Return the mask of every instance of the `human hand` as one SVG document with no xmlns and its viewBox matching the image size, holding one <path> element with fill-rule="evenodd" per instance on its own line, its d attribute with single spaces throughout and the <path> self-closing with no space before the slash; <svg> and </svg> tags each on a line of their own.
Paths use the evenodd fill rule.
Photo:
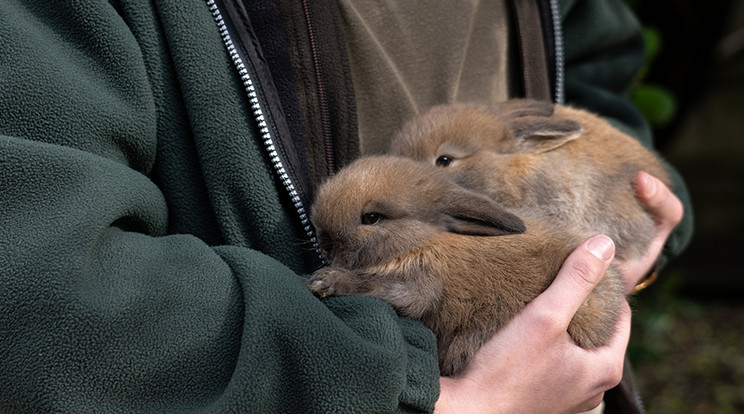
<svg viewBox="0 0 744 414">
<path fill-rule="evenodd" d="M 659 256 L 664 245 L 671 232 L 681 220 L 683 215 L 683 207 L 681 202 L 664 183 L 647 173 L 641 171 L 637 176 L 634 184 L 637 197 L 645 208 L 654 218 L 656 222 L 656 233 L 642 257 L 631 261 L 624 261 L 616 260 L 617 265 L 622 274 L 626 287 L 626 293 L 632 292 L 634 288 L 644 277 L 650 273 Z"/>
<path fill-rule="evenodd" d="M 625 302 L 620 316 L 616 335 L 608 346 L 588 351 L 577 346 L 566 331 L 573 316 L 608 268 L 614 255 L 614 246 L 608 236 L 598 235 L 586 241 L 571 254 L 549 288 L 526 306 L 522 311 L 480 349 L 463 372 L 455 377 L 440 378 L 441 394 L 436 406 L 436 413 L 461 412 L 483 413 L 518 412 L 561 413 L 586 411 L 597 406 L 601 401 L 605 391 L 617 385 L 621 381 L 624 356 L 630 333 L 630 309 Z"/>
</svg>

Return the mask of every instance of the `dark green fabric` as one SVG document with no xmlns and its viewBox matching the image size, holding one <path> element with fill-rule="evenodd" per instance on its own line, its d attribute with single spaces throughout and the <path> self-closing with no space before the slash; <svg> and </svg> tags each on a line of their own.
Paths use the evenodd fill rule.
<svg viewBox="0 0 744 414">
<path fill-rule="evenodd" d="M 628 99 L 628 92 L 638 71 L 644 62 L 644 41 L 638 20 L 620 0 L 563 0 L 560 5 L 565 47 L 566 81 L 566 103 L 588 109 L 606 118 L 616 126 L 638 139 L 645 145 L 652 148 L 652 134 L 646 121 Z M 674 184 L 672 189 L 684 204 L 685 214 L 682 221 L 673 232 L 667 242 L 662 258 L 662 264 L 681 253 L 689 242 L 693 231 L 693 212 L 690 197 L 683 180 L 674 169 L 670 167 Z"/>
<path fill-rule="evenodd" d="M 368 298 L 338 298 L 321 303 L 307 291 L 299 274 L 308 272 L 303 255 L 310 250 L 299 239 L 291 209 L 286 209 L 257 138 L 244 93 L 206 3 L 200 0 L 126 1 L 0 1 L 0 179 L 0 412 L 34 413 L 65 412 L 358 412 L 431 411 L 438 394 L 438 375 L 433 335 L 417 322 L 399 319 L 387 304 Z"/>
<path fill-rule="evenodd" d="M 0 412 L 34 413 L 63 412 L 358 412 L 431 411 L 438 394 L 438 376 L 433 335 L 418 322 L 398 318 L 388 305 L 369 298 L 349 297 L 318 301 L 302 285 L 312 251 L 302 242 L 294 214 L 275 182 L 247 105 L 247 98 L 206 3 L 201 0 L 58 1 L 0 0 L 0 259 Z M 605 82 L 581 67 L 589 57 L 581 52 L 598 38 L 585 30 L 604 31 L 604 24 L 586 24 L 581 36 L 567 35 L 570 63 L 569 98 L 587 98 L 595 103 L 614 102 L 600 91 Z M 604 14 L 579 14 L 579 9 L 596 9 L 592 0 L 578 3 L 568 15 L 607 18 Z"/>
</svg>

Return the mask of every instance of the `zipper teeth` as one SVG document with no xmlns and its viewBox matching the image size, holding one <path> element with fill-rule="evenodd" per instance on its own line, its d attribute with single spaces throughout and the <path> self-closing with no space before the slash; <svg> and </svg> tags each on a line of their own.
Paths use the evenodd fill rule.
<svg viewBox="0 0 744 414">
<path fill-rule="evenodd" d="M 558 4 L 558 0 L 551 0 L 550 3 L 551 11 L 553 22 L 553 31 L 555 50 L 555 99 L 556 103 L 561 104 L 565 103 L 565 61 L 563 37 L 560 16 L 560 12 Z"/>
<path fill-rule="evenodd" d="M 308 0 L 303 0 L 302 4 L 307 26 L 313 64 L 318 92 L 318 99 L 321 122 L 321 131 L 325 148 L 326 164 L 328 177 L 334 175 L 335 171 L 335 164 L 332 151 L 332 141 L 330 127 L 330 118 L 328 112 L 328 107 L 326 94 L 320 62 L 317 41 L 312 23 L 310 10 Z"/>
<path fill-rule="evenodd" d="M 299 218 L 304 231 L 311 243 L 314 250 L 320 255 L 320 249 L 304 205 L 292 181 L 284 167 L 265 119 L 261 104 L 249 73 L 232 40 L 229 31 L 220 11 L 214 0 L 206 0 L 207 5 L 212 13 L 223 41 L 234 64 L 237 69 L 246 92 L 247 92 L 255 120 L 257 121 L 264 147 L 267 151 L 274 170 L 278 175 L 282 184 L 288 193 Z"/>
</svg>

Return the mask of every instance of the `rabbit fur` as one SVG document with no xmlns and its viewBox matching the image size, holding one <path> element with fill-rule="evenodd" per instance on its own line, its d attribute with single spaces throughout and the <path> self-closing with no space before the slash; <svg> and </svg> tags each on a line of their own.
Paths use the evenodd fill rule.
<svg viewBox="0 0 744 414">
<path fill-rule="evenodd" d="M 658 157 L 635 140 L 590 112 L 547 102 L 522 99 L 514 99 L 493 105 L 461 104 L 437 106 L 408 122 L 392 140 L 390 152 L 439 166 L 462 185 L 487 195 L 520 216 L 534 216 L 550 222 L 560 222 L 570 229 L 575 227 L 590 233 L 605 233 L 616 243 L 616 257 L 627 260 L 641 257 L 655 233 L 655 222 L 636 199 L 633 182 L 639 171 L 646 171 L 671 186 L 670 176 Z"/>
<path fill-rule="evenodd" d="M 447 376 L 459 373 L 482 344 L 519 312 L 524 306 L 547 288 L 570 253 L 586 238 L 535 218 L 522 219 L 505 210 L 491 199 L 459 185 L 440 169 L 407 158 L 383 155 L 363 157 L 355 161 L 324 183 L 319 190 L 311 212 L 311 220 L 317 231 L 319 243 L 331 264 L 315 272 L 306 285 L 319 297 L 338 295 L 364 295 L 390 302 L 401 316 L 422 320 L 437 336 L 440 373 Z M 614 334 L 620 306 L 625 299 L 621 277 L 615 268 L 611 267 L 575 315 L 567 330 L 579 346 L 589 349 L 605 345 Z"/>
</svg>

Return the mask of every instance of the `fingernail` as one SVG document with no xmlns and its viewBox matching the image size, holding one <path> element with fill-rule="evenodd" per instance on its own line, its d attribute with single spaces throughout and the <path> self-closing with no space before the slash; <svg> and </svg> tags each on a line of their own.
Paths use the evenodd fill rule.
<svg viewBox="0 0 744 414">
<path fill-rule="evenodd" d="M 648 198 L 652 197 L 656 191 L 656 182 L 652 176 L 645 172 L 641 172 L 641 178 L 643 182 L 644 194 L 645 197 Z"/>
<path fill-rule="evenodd" d="M 592 237 L 587 243 L 587 247 L 590 253 L 596 257 L 604 261 L 609 261 L 613 257 L 614 253 L 614 243 L 608 236 L 600 234 Z"/>
</svg>

